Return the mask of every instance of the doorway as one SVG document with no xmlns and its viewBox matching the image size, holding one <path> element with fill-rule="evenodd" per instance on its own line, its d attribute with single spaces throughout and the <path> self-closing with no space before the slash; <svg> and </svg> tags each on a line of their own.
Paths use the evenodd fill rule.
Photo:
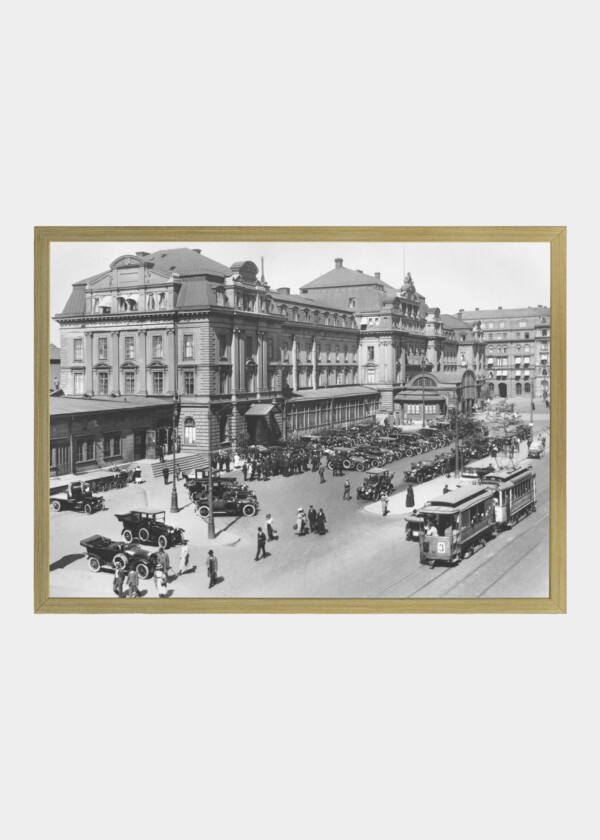
<svg viewBox="0 0 600 840">
<path fill-rule="evenodd" d="M 138 460 L 145 459 L 146 455 L 146 429 L 134 430 L 134 436 L 133 459 Z"/>
<path fill-rule="evenodd" d="M 507 396 L 507 387 L 506 383 L 503 383 L 503 382 L 498 384 L 499 396 L 501 398 L 506 398 Z"/>
</svg>

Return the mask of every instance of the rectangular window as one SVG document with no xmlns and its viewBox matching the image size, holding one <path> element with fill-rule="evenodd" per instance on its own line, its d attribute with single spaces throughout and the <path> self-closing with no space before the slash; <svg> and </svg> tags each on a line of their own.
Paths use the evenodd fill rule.
<svg viewBox="0 0 600 840">
<path fill-rule="evenodd" d="M 104 442 L 103 446 L 104 452 L 104 459 L 108 458 L 121 456 L 121 435 L 118 433 L 110 433 L 104 435 Z"/>
<path fill-rule="evenodd" d="M 50 441 L 50 467 L 56 469 L 61 469 L 68 466 L 69 464 L 70 453 L 68 440 L 59 440 L 57 441 Z"/>
<path fill-rule="evenodd" d="M 529 332 L 525 332 L 524 337 L 525 339 L 529 339 L 530 335 Z"/>
<path fill-rule="evenodd" d="M 100 371 L 98 374 L 98 393 L 101 395 L 108 395 L 108 373 L 105 371 Z"/>
<path fill-rule="evenodd" d="M 124 389 L 126 395 L 133 395 L 135 392 L 135 372 L 131 371 L 127 371 L 124 375 Z"/>
<path fill-rule="evenodd" d="M 229 376 L 227 371 L 219 371 L 219 393 L 224 394 L 229 393 Z"/>
<path fill-rule="evenodd" d="M 527 368 L 530 366 L 530 358 L 531 357 L 528 356 L 524 357 L 523 362 L 524 367 Z"/>
<path fill-rule="evenodd" d="M 91 461 L 95 459 L 95 439 L 93 435 L 88 437 L 81 437 L 76 440 L 76 462 L 81 463 Z"/>
<path fill-rule="evenodd" d="M 190 359 L 194 357 L 194 353 L 193 334 L 187 334 L 183 336 L 183 359 Z"/>
<path fill-rule="evenodd" d="M 163 358 L 163 337 L 160 335 L 156 335 L 152 337 L 152 352 L 153 358 Z"/>
<path fill-rule="evenodd" d="M 83 339 L 77 338 L 73 340 L 73 357 L 74 361 L 83 361 Z"/>
<path fill-rule="evenodd" d="M 135 358 L 134 337 L 132 336 L 126 336 L 124 340 L 125 344 L 125 359 L 129 360 L 133 360 Z"/>
<path fill-rule="evenodd" d="M 367 370 L 367 383 L 371 384 L 375 382 L 375 373 L 374 369 L 371 368 Z"/>
<path fill-rule="evenodd" d="M 289 361 L 289 346 L 287 342 L 283 342 L 282 347 L 282 359 L 284 363 L 288 363 Z"/>
<path fill-rule="evenodd" d="M 227 359 L 227 350 L 228 346 L 227 337 L 225 334 L 218 334 L 219 354 L 219 359 Z"/>
<path fill-rule="evenodd" d="M 331 346 L 332 345 L 328 344 L 326 346 L 326 361 L 329 363 L 331 360 Z"/>
<path fill-rule="evenodd" d="M 158 395 L 163 394 L 164 380 L 164 376 L 162 371 L 153 371 L 152 375 L 153 389 L 153 394 Z"/>
<path fill-rule="evenodd" d="M 73 390 L 74 394 L 78 395 L 82 395 L 84 392 L 84 375 L 83 371 L 75 371 L 73 374 Z"/>
<path fill-rule="evenodd" d="M 374 346 L 367 346 L 367 361 L 374 361 Z"/>
<path fill-rule="evenodd" d="M 344 345 L 343 351 L 344 355 L 344 359 L 343 359 L 346 364 L 349 360 L 348 352 L 348 348 L 347 345 Z"/>
<path fill-rule="evenodd" d="M 267 342 L 267 357 L 268 361 L 272 360 L 273 358 L 274 350 L 274 346 L 273 339 L 269 338 Z"/>
<path fill-rule="evenodd" d="M 246 336 L 246 354 L 247 358 L 249 358 L 253 357 L 253 340 L 251 336 Z"/>
<path fill-rule="evenodd" d="M 98 342 L 98 360 L 107 360 L 108 352 L 108 341 L 107 337 L 99 337 Z"/>
<path fill-rule="evenodd" d="M 184 394 L 189 395 L 194 394 L 194 389 L 195 385 L 194 378 L 194 371 L 184 371 Z"/>
<path fill-rule="evenodd" d="M 522 320 L 524 321 L 519 321 L 519 327 L 523 328 L 527 327 L 527 321 Z"/>
</svg>

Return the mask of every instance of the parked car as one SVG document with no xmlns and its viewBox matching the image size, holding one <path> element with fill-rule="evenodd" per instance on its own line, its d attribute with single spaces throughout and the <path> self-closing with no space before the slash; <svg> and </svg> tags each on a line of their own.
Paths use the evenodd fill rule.
<svg viewBox="0 0 600 840">
<path fill-rule="evenodd" d="M 65 491 L 62 491 L 52 494 L 50 498 L 50 508 L 55 511 L 68 510 L 74 510 L 91 514 L 105 508 L 104 497 L 93 494 L 89 485 L 85 482 L 71 482 Z"/>
<path fill-rule="evenodd" d="M 202 495 L 206 495 L 208 491 L 208 476 L 205 470 L 196 469 L 194 476 L 184 474 L 185 485 L 191 499 L 195 499 L 198 494 Z M 218 476 L 213 476 L 213 495 L 218 496 L 234 488 L 240 487 L 236 476 L 220 475 Z"/>
<path fill-rule="evenodd" d="M 259 506 L 258 500 L 256 494 L 245 486 L 240 486 L 233 490 L 229 490 L 221 495 L 217 496 L 213 494 L 213 513 L 231 516 L 236 516 L 243 515 L 248 517 L 253 516 L 257 513 Z M 204 518 L 208 517 L 210 512 L 208 494 L 197 494 L 195 498 L 199 515 Z"/>
<path fill-rule="evenodd" d="M 422 462 L 412 463 L 410 469 L 404 472 L 404 478 L 407 483 L 422 483 L 436 476 L 437 472 L 434 462 L 430 461 L 420 461 Z"/>
<path fill-rule="evenodd" d="M 537 440 L 532 442 L 529 446 L 528 451 L 528 457 L 533 458 L 540 459 L 544 456 L 545 452 L 545 448 L 542 442 Z"/>
<path fill-rule="evenodd" d="M 164 548 L 180 544 L 183 539 L 184 529 L 171 526 L 165 522 L 165 511 L 157 509 L 136 509 L 123 514 L 114 515 L 122 525 L 122 534 L 125 542 L 130 543 L 138 540 L 144 543 L 155 543 Z"/>
<path fill-rule="evenodd" d="M 387 469 L 379 468 L 372 468 L 366 472 L 363 481 L 363 485 L 357 489 L 357 499 L 364 499 L 377 501 L 383 492 L 390 494 L 393 490 L 392 475 Z"/>
<path fill-rule="evenodd" d="M 99 535 L 94 535 L 80 541 L 80 545 L 86 549 L 89 567 L 92 572 L 97 573 L 104 567 L 113 571 L 120 568 L 130 569 L 135 568 L 142 579 L 148 579 L 154 572 L 157 560 L 157 553 L 148 550 L 136 544 L 113 541 L 106 537 Z"/>
</svg>

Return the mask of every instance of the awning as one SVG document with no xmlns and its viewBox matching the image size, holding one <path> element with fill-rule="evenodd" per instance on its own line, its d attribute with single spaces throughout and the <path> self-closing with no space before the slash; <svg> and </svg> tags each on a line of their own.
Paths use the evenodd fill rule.
<svg viewBox="0 0 600 840">
<path fill-rule="evenodd" d="M 252 404 L 244 416 L 247 417 L 262 417 L 267 416 L 270 412 L 274 410 L 275 406 L 272 404 L 265 403 L 263 404 Z"/>
</svg>

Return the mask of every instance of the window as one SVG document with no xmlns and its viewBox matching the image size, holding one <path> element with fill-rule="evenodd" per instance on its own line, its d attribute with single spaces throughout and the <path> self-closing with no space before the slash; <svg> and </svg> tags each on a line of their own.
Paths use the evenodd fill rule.
<svg viewBox="0 0 600 840">
<path fill-rule="evenodd" d="M 221 370 L 219 373 L 219 393 L 224 394 L 229 393 L 229 373 L 225 370 Z"/>
<path fill-rule="evenodd" d="M 184 420 L 184 445 L 194 445 L 196 441 L 196 431 L 195 422 L 193 418 L 189 417 Z"/>
<path fill-rule="evenodd" d="M 77 395 L 82 395 L 84 392 L 84 375 L 83 371 L 75 371 L 73 374 L 73 393 Z"/>
<path fill-rule="evenodd" d="M 158 307 L 159 309 L 164 310 L 166 309 L 166 294 L 164 293 L 160 293 L 158 299 L 159 300 Z"/>
<path fill-rule="evenodd" d="M 76 462 L 81 463 L 94 460 L 95 458 L 95 436 L 80 437 L 76 441 Z"/>
<path fill-rule="evenodd" d="M 331 345 L 327 344 L 326 347 L 326 361 L 329 363 L 331 360 Z"/>
<path fill-rule="evenodd" d="M 369 368 L 367 371 L 367 383 L 371 384 L 375 382 L 375 372 L 373 368 Z"/>
<path fill-rule="evenodd" d="M 185 359 L 189 359 L 193 358 L 194 354 L 194 343 L 192 334 L 185 334 L 183 337 L 183 356 Z"/>
<path fill-rule="evenodd" d="M 83 361 L 83 339 L 79 338 L 75 338 L 73 342 L 73 357 L 74 361 Z"/>
<path fill-rule="evenodd" d="M 336 363 L 339 363 L 340 361 L 340 350 L 339 345 L 336 345 Z"/>
<path fill-rule="evenodd" d="M 515 336 L 518 340 L 519 339 L 521 338 L 521 334 L 520 332 L 516 332 Z"/>
<path fill-rule="evenodd" d="M 548 332 L 547 329 L 543 329 L 541 332 L 542 336 L 547 336 Z"/>
<path fill-rule="evenodd" d="M 526 393 L 530 393 L 531 391 L 531 386 L 529 382 L 525 382 L 524 387 L 525 394 Z"/>
<path fill-rule="evenodd" d="M 529 356 L 525 356 L 524 358 L 523 356 L 523 365 L 526 369 L 527 368 L 530 366 L 530 358 Z"/>
<path fill-rule="evenodd" d="M 125 358 L 128 360 L 133 360 L 135 356 L 134 343 L 134 336 L 126 336 L 124 340 L 125 342 Z"/>
<path fill-rule="evenodd" d="M 529 332 L 525 332 L 524 337 L 525 339 L 529 339 L 530 337 L 530 336 Z"/>
<path fill-rule="evenodd" d="M 308 364 L 311 360 L 312 347 L 312 343 L 311 342 L 307 342 L 306 347 L 306 361 Z"/>
<path fill-rule="evenodd" d="M 98 358 L 101 360 L 107 360 L 108 346 L 108 341 L 107 337 L 100 337 L 98 340 Z"/>
<path fill-rule="evenodd" d="M 135 392 L 135 372 L 131 371 L 126 371 L 124 375 L 124 389 L 126 395 L 133 395 Z"/>
<path fill-rule="evenodd" d="M 147 308 L 148 310 L 152 310 L 156 309 L 156 303 L 155 299 L 154 294 L 148 294 L 147 299 Z"/>
<path fill-rule="evenodd" d="M 367 361 L 374 361 L 374 346 L 367 346 Z"/>
<path fill-rule="evenodd" d="M 348 308 L 353 309 L 355 308 L 356 304 L 356 299 L 352 297 L 348 299 Z"/>
<path fill-rule="evenodd" d="M 284 363 L 288 363 L 289 361 L 289 346 L 287 342 L 283 342 L 282 347 L 282 359 Z"/>
<path fill-rule="evenodd" d="M 98 374 L 98 393 L 101 395 L 108 395 L 108 372 L 104 371 L 100 371 Z"/>
<path fill-rule="evenodd" d="M 343 377 L 343 373 L 342 371 L 338 371 L 337 374 L 337 385 L 343 385 L 344 383 Z"/>
<path fill-rule="evenodd" d="M 524 347 L 524 351 L 525 353 L 529 353 L 530 351 L 530 347 L 527 343 Z"/>
<path fill-rule="evenodd" d="M 273 340 L 272 338 L 268 338 L 267 343 L 267 357 L 268 361 L 273 359 L 274 349 L 274 345 Z"/>
<path fill-rule="evenodd" d="M 164 376 L 163 371 L 153 371 L 152 375 L 153 391 L 154 395 L 159 395 L 163 394 L 164 382 Z"/>
<path fill-rule="evenodd" d="M 519 327 L 523 328 L 527 327 L 527 321 L 523 320 L 521 321 L 519 321 Z"/>
<path fill-rule="evenodd" d="M 56 469 L 64 467 L 68 467 L 69 463 L 70 453 L 69 441 L 65 439 L 64 440 L 50 441 L 50 467 Z"/>
<path fill-rule="evenodd" d="M 506 323 L 504 321 L 500 321 L 498 325 L 500 329 L 504 329 L 506 327 Z"/>
<path fill-rule="evenodd" d="M 222 359 L 227 359 L 227 351 L 228 347 L 227 336 L 224 334 L 218 334 L 219 358 Z"/>
<path fill-rule="evenodd" d="M 253 340 L 251 336 L 246 336 L 246 354 L 247 358 L 249 358 L 253 356 Z"/>
<path fill-rule="evenodd" d="M 163 358 L 163 337 L 160 335 L 156 335 L 152 337 L 152 350 L 153 358 Z"/>
<path fill-rule="evenodd" d="M 346 345 L 344 345 L 343 351 L 344 359 L 343 359 L 346 364 L 349 360 L 348 355 L 348 346 Z"/>
<path fill-rule="evenodd" d="M 104 459 L 109 458 L 121 456 L 121 435 L 118 433 L 110 433 L 103 436 L 103 443 Z"/>
<path fill-rule="evenodd" d="M 184 371 L 184 394 L 189 395 L 194 394 L 194 389 L 195 385 L 194 378 L 194 371 Z"/>
<path fill-rule="evenodd" d="M 522 394 L 522 385 L 519 381 L 515 386 L 516 390 L 516 395 L 519 396 Z"/>
</svg>

